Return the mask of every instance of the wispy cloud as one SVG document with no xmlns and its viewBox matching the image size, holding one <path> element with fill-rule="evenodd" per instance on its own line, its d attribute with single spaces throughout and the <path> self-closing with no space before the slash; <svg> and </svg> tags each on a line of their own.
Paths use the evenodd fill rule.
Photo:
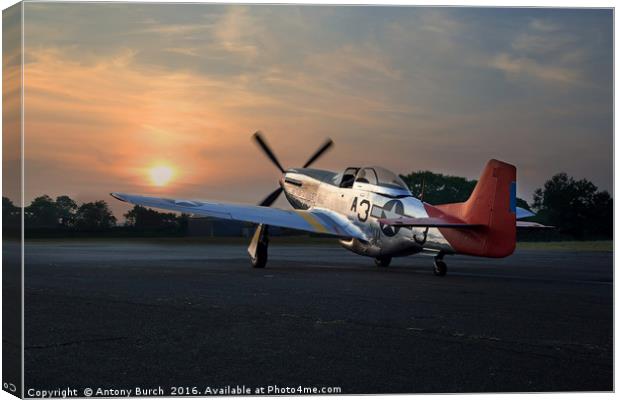
<svg viewBox="0 0 620 400">
<path fill-rule="evenodd" d="M 524 197 L 556 170 L 587 171 L 603 188 L 610 185 L 611 152 L 600 152 L 612 142 L 611 48 L 605 38 L 611 35 L 611 20 L 604 12 L 591 14 L 593 19 L 533 10 L 475 10 L 414 8 L 180 5 L 59 5 L 29 8 L 30 23 L 26 27 L 26 133 L 31 177 L 26 196 L 66 193 L 101 197 L 112 190 L 154 192 L 145 179 L 145 169 L 157 161 L 175 164 L 179 173 L 174 185 L 157 191 L 180 196 L 254 202 L 272 187 L 277 174 L 252 146 L 248 136 L 257 129 L 265 129 L 285 164 L 292 166 L 308 157 L 308 147 L 331 135 L 337 147 L 321 161 L 321 167 L 338 169 L 350 164 L 381 164 L 401 172 L 424 168 L 476 177 L 485 158 L 498 157 L 527 166 L 520 174 Z"/>
<path fill-rule="evenodd" d="M 195 47 L 167 47 L 162 49 L 162 51 L 180 54 L 188 56 L 199 57 L 201 56 L 201 52 L 199 48 Z"/>
<path fill-rule="evenodd" d="M 217 23 L 214 32 L 217 38 L 217 42 L 226 51 L 240 55 L 250 60 L 255 59 L 258 53 L 259 49 L 255 43 L 257 38 L 260 34 L 261 26 L 256 24 L 250 16 L 246 8 L 242 7 L 232 6 Z"/>
<path fill-rule="evenodd" d="M 580 76 L 579 72 L 573 69 L 569 68 L 543 64 L 533 59 L 525 57 L 516 57 L 504 53 L 496 56 L 489 61 L 489 66 L 500 70 L 506 73 L 509 78 L 524 78 L 532 77 L 544 81 L 571 84 L 576 84 L 580 83 Z"/>
<path fill-rule="evenodd" d="M 589 85 L 588 78 L 584 71 L 588 57 L 589 50 L 589 43 L 572 28 L 568 28 L 556 21 L 540 18 L 531 18 L 526 27 L 515 32 L 510 44 L 511 52 L 501 52 L 490 58 L 488 64 L 491 68 L 495 68 L 504 72 L 509 79 L 533 79 L 544 82 L 571 85 Z"/>
</svg>

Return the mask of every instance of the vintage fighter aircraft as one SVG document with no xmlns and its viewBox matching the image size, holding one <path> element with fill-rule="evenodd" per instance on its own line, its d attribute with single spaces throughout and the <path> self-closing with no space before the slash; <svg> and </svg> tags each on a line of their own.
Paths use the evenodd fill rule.
<svg viewBox="0 0 620 400">
<path fill-rule="evenodd" d="M 257 205 L 244 205 L 215 202 L 159 198 L 119 193 L 110 193 L 116 199 L 143 206 L 223 219 L 242 221 L 258 224 L 248 249 L 252 266 L 256 268 L 265 268 L 268 256 L 268 226 L 276 226 L 329 235 L 338 238 L 342 246 L 355 253 L 374 258 L 377 266 L 387 268 L 392 258 L 420 253 L 434 256 L 434 273 L 439 276 L 446 275 L 447 267 L 443 259 L 445 255 L 460 254 L 483 257 L 505 257 L 512 254 L 515 248 L 517 220 L 535 215 L 527 210 L 516 207 L 516 167 L 494 159 L 488 162 L 471 196 L 466 202 L 438 205 L 430 205 L 413 196 L 404 182 L 395 174 L 381 167 L 374 166 L 350 167 L 339 173 L 308 168 L 334 144 L 330 139 L 319 148 L 301 168 L 284 169 L 259 132 L 252 137 L 281 172 L 279 187 Z M 293 210 L 270 208 L 283 191 Z"/>
</svg>

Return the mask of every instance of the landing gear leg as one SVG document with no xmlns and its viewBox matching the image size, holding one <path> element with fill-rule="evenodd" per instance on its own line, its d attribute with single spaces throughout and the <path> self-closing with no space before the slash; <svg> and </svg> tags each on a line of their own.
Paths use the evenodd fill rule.
<svg viewBox="0 0 620 400">
<path fill-rule="evenodd" d="M 387 256 L 383 256 L 381 257 L 376 257 L 375 260 L 375 264 L 379 267 L 380 267 L 384 268 L 389 266 L 392 259 L 392 257 Z"/>
<path fill-rule="evenodd" d="M 252 267 L 257 268 L 264 268 L 267 262 L 268 256 L 268 225 L 259 224 L 253 236 L 248 249 L 248 254 L 249 254 Z"/>
<path fill-rule="evenodd" d="M 443 256 L 444 256 L 441 252 L 439 255 L 435 256 L 434 263 L 434 274 L 437 276 L 445 276 L 447 272 L 447 266 L 445 262 L 443 260 Z"/>
</svg>

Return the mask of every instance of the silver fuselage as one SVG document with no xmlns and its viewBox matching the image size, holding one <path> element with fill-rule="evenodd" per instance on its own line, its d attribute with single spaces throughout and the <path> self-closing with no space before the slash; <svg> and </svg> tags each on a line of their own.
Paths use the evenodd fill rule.
<svg viewBox="0 0 620 400">
<path fill-rule="evenodd" d="M 290 204 L 296 209 L 325 209 L 340 214 L 358 227 L 367 237 L 367 241 L 343 238 L 339 241 L 344 247 L 358 254 L 372 257 L 389 256 L 404 256 L 422 252 L 431 254 L 455 252 L 437 228 L 408 228 L 382 225 L 378 222 L 378 218 L 397 218 L 402 215 L 419 218 L 427 218 L 428 214 L 423 203 L 408 192 L 368 184 L 356 183 L 347 188 L 339 187 L 337 183 L 339 177 L 337 173 L 320 170 L 299 168 L 289 170 L 282 176 L 280 183 Z"/>
</svg>

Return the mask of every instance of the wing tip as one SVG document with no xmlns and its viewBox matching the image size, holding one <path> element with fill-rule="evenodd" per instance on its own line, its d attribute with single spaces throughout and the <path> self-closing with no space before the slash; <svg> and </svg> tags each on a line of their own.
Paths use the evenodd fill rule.
<svg viewBox="0 0 620 400">
<path fill-rule="evenodd" d="M 516 218 L 519 219 L 527 218 L 535 216 L 536 214 L 530 210 L 525 209 L 520 207 L 516 207 Z"/>
<path fill-rule="evenodd" d="M 525 221 L 516 221 L 516 227 L 518 228 L 531 229 L 555 229 L 556 227 L 554 226 L 546 225 L 535 222 Z"/>
<path fill-rule="evenodd" d="M 110 195 L 111 196 L 118 200 L 125 202 L 127 202 L 128 201 L 124 198 L 123 198 L 121 193 L 115 192 L 111 192 Z"/>
</svg>

